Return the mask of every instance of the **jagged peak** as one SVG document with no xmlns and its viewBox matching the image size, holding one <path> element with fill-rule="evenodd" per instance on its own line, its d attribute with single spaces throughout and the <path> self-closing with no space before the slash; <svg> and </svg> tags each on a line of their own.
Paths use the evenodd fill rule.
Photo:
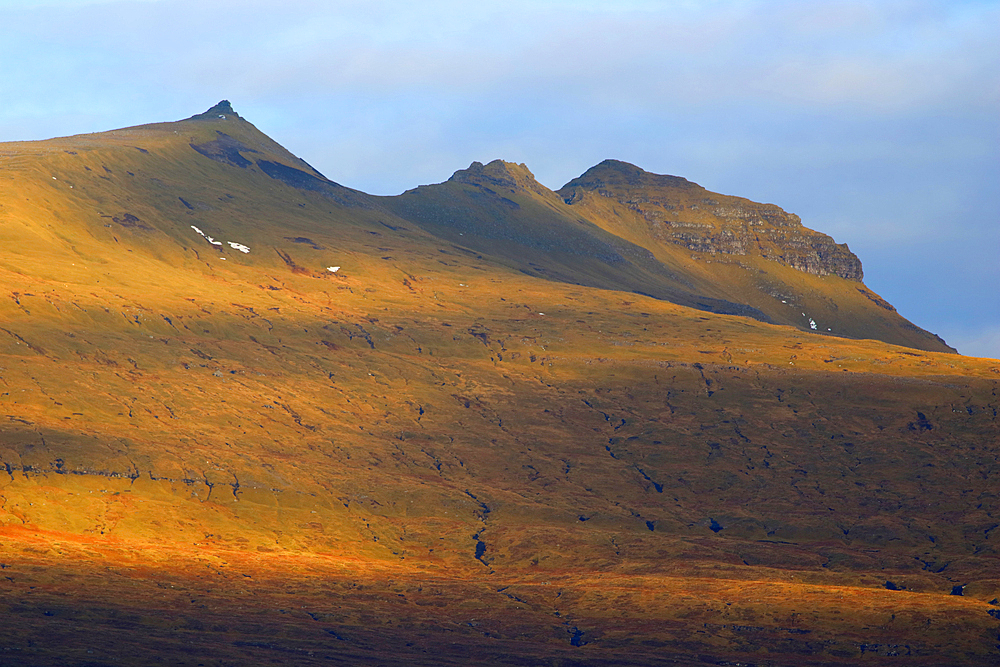
<svg viewBox="0 0 1000 667">
<path fill-rule="evenodd" d="M 234 118 L 241 118 L 233 108 L 230 102 L 224 99 L 203 113 L 192 116 L 188 120 L 208 120 Z"/>
<path fill-rule="evenodd" d="M 516 190 L 526 189 L 538 192 L 542 188 L 526 165 L 513 163 L 497 159 L 485 164 L 475 161 L 466 169 L 456 171 L 448 181 L 480 185 L 486 184 Z"/>
</svg>

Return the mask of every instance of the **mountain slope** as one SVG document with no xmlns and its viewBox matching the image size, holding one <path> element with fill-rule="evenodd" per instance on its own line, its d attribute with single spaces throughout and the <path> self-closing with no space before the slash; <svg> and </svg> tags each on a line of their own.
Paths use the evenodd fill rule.
<svg viewBox="0 0 1000 667">
<path fill-rule="evenodd" d="M 465 246 L 531 275 L 581 285 L 638 293 L 711 312 L 740 315 L 851 338 L 872 338 L 920 349 L 955 352 L 940 339 L 907 321 L 862 283 L 861 262 L 843 245 L 836 245 L 829 237 L 803 227 L 798 218 L 774 206 L 716 194 L 680 178 L 650 174 L 629 164 L 610 160 L 591 169 L 556 193 L 539 184 L 525 166 L 496 161 L 456 172 L 446 183 L 416 188 L 396 197 L 382 198 L 379 203 L 436 236 Z"/>
<path fill-rule="evenodd" d="M 487 165 L 475 163 L 468 169 L 458 171 L 446 183 L 421 187 L 381 201 L 385 207 L 438 237 L 469 248 L 529 275 L 569 283 L 643 294 L 678 304 L 720 313 L 744 315 L 770 321 L 764 313 L 743 304 L 714 298 L 695 292 L 686 277 L 667 268 L 646 249 L 611 233 L 575 214 L 550 190 L 539 184 L 525 166 L 495 161 Z"/>
<path fill-rule="evenodd" d="M 580 214 L 605 229 L 652 251 L 661 262 L 683 273 L 706 292 L 749 305 L 766 314 L 770 321 L 856 338 L 872 338 L 925 350 L 954 351 L 941 340 L 900 317 L 893 307 L 863 284 L 862 262 L 844 245 L 803 226 L 798 217 L 770 204 L 758 204 L 742 198 L 713 193 L 682 178 L 651 174 L 627 163 L 608 159 L 560 189 L 558 194 Z"/>
<path fill-rule="evenodd" d="M 998 362 L 815 333 L 636 294 L 629 286 L 648 276 L 667 289 L 700 295 L 714 279 L 701 277 L 637 231 L 610 233 L 611 218 L 587 213 L 589 195 L 570 205 L 510 165 L 489 165 L 399 198 L 373 198 L 325 179 L 223 105 L 191 119 L 85 136 L 0 146 L 0 487 L 0 563 L 6 583 L 0 664 L 577 664 L 880 664 L 905 654 L 909 664 L 986 664 L 995 659 L 997 568 L 995 476 L 1000 465 Z M 525 256 L 565 275 L 544 280 L 523 264 Z"/>
</svg>

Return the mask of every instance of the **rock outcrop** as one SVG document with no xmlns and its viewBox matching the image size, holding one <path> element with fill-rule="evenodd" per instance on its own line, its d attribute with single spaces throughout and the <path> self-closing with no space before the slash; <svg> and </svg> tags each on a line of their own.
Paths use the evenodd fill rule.
<svg viewBox="0 0 1000 667">
<path fill-rule="evenodd" d="M 633 165 L 615 160 L 605 160 L 559 190 L 566 204 L 577 204 L 590 194 L 611 198 L 639 215 L 648 223 L 651 235 L 660 242 L 678 245 L 700 255 L 760 256 L 814 275 L 836 275 L 859 283 L 864 278 L 861 263 L 845 244 L 837 244 L 831 237 L 804 227 L 799 217 L 771 204 L 760 204 L 741 198 L 713 193 L 683 178 L 649 173 Z"/>
<path fill-rule="evenodd" d="M 467 169 L 457 170 L 448 180 L 453 182 L 464 183 L 486 188 L 494 188 L 500 190 L 508 190 L 512 193 L 524 190 L 544 195 L 551 194 L 549 190 L 537 182 L 534 176 L 525 164 L 508 163 L 501 160 L 494 160 L 486 164 L 474 160 Z"/>
</svg>

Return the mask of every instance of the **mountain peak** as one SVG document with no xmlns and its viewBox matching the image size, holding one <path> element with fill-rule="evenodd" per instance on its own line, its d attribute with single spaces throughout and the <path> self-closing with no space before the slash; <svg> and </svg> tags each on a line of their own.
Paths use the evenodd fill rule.
<svg viewBox="0 0 1000 667">
<path fill-rule="evenodd" d="M 500 187 L 509 189 L 513 191 L 524 189 L 538 192 L 541 187 L 525 164 L 510 163 L 498 159 L 486 164 L 475 161 L 466 169 L 457 171 L 450 177 L 449 181 L 464 183 L 480 186 Z"/>
<path fill-rule="evenodd" d="M 659 243 L 682 248 L 700 261 L 725 262 L 728 255 L 735 262 L 744 262 L 753 255 L 817 276 L 835 275 L 859 283 L 864 279 L 861 263 L 845 244 L 836 244 L 832 238 L 803 226 L 799 217 L 771 204 L 760 204 L 746 199 L 713 193 L 681 177 L 649 173 L 634 165 L 616 160 L 605 160 L 561 188 L 558 193 L 567 204 L 585 206 L 589 193 L 595 193 L 624 205 L 641 220 L 649 235 Z"/>
<path fill-rule="evenodd" d="M 606 159 L 588 170 L 579 177 L 566 184 L 563 189 L 579 187 L 590 190 L 602 190 L 609 187 L 621 186 L 636 187 L 673 187 L 694 188 L 701 187 L 681 177 L 650 173 L 635 165 L 623 161 L 612 159 Z"/>
<path fill-rule="evenodd" d="M 203 113 L 192 116 L 187 120 L 201 120 L 224 119 L 230 117 L 241 118 L 234 110 L 230 102 L 224 99 Z"/>
</svg>

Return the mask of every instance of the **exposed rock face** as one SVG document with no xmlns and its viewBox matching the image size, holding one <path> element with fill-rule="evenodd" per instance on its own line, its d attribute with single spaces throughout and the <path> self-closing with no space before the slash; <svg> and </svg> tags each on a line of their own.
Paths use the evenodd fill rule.
<svg viewBox="0 0 1000 667">
<path fill-rule="evenodd" d="M 831 237 L 804 227 L 799 217 L 771 204 L 760 204 L 741 198 L 713 193 L 680 177 L 652 174 L 630 164 L 613 160 L 605 160 L 565 186 L 558 192 L 569 205 L 579 202 L 590 193 L 614 199 L 645 219 L 654 238 L 661 242 L 679 245 L 699 254 L 745 256 L 754 254 L 815 275 L 836 275 L 852 281 L 860 281 L 864 278 L 861 263 L 845 244 L 837 244 Z"/>
</svg>

